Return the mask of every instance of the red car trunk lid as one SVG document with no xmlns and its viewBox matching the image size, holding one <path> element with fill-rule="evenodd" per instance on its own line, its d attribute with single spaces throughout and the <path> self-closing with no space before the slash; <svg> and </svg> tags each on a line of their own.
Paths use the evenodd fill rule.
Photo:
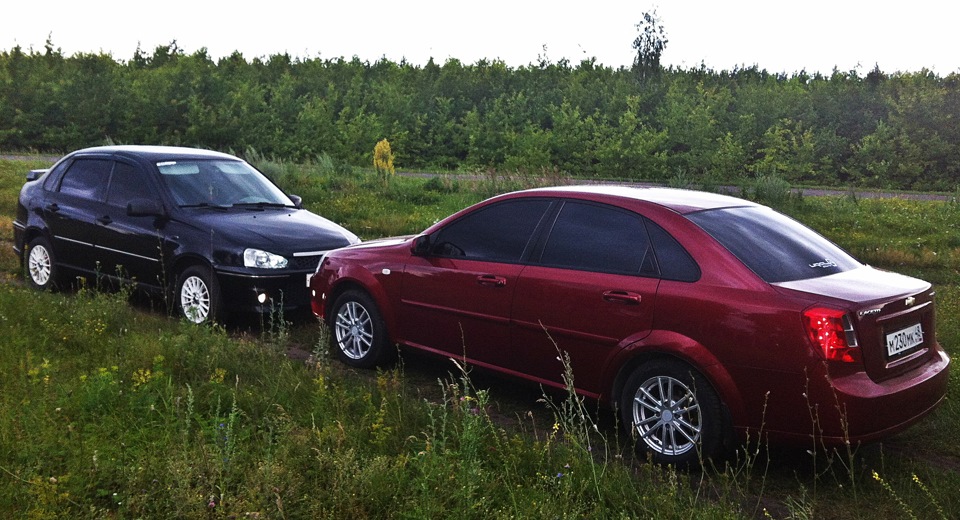
<svg viewBox="0 0 960 520">
<path fill-rule="evenodd" d="M 828 305 L 847 311 L 852 321 L 867 375 L 876 382 L 899 376 L 926 362 L 931 355 L 935 355 L 935 316 L 934 293 L 929 283 L 894 273 L 865 267 L 824 277 L 775 284 L 778 287 L 803 292 L 818 300 L 818 305 Z"/>
</svg>

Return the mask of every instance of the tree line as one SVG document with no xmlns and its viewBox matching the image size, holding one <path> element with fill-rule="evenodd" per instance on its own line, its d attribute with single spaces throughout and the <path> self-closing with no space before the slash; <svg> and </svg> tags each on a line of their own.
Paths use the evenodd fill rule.
<svg viewBox="0 0 960 520">
<path fill-rule="evenodd" d="M 664 181 L 677 177 L 710 182 L 735 182 L 758 176 L 777 176 L 792 183 L 954 191 L 960 182 L 960 74 L 941 76 L 930 71 L 885 73 L 877 67 L 867 73 L 835 70 L 832 74 L 772 73 L 754 66 L 720 71 L 707 68 L 660 68 L 655 75 L 640 66 L 612 68 L 588 58 L 576 64 L 543 56 L 527 66 L 511 67 L 497 60 L 466 64 L 454 59 L 421 65 L 385 60 L 295 58 L 285 54 L 247 60 L 240 52 L 214 61 L 204 48 L 189 54 L 172 43 L 121 61 L 106 53 L 65 55 L 49 41 L 42 50 L 15 48 L 0 53 L 0 150 L 59 152 L 101 143 L 179 144 L 307 161 L 324 156 L 355 165 L 371 165 L 374 146 L 383 139 L 389 140 L 397 167 L 405 169 L 479 170 L 537 173 L 545 171 L 600 178 Z"/>
</svg>

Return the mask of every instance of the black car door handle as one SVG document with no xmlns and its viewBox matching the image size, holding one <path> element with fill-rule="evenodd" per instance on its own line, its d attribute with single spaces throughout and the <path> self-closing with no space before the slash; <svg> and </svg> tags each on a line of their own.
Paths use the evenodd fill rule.
<svg viewBox="0 0 960 520">
<path fill-rule="evenodd" d="M 56 203 L 49 203 L 45 208 L 45 210 L 52 212 L 58 212 L 60 208 L 59 207 Z"/>
<path fill-rule="evenodd" d="M 489 286 L 498 287 L 502 287 L 506 285 L 506 280 L 505 278 L 493 275 L 481 275 L 477 277 L 477 282 L 482 285 Z"/>
<path fill-rule="evenodd" d="M 97 221 L 104 225 L 108 225 L 113 222 L 112 221 L 111 217 L 108 215 L 107 215 L 97 218 Z"/>
<path fill-rule="evenodd" d="M 603 299 L 608 302 L 632 305 L 638 305 L 641 301 L 641 295 L 633 292 L 612 290 L 603 293 Z"/>
</svg>

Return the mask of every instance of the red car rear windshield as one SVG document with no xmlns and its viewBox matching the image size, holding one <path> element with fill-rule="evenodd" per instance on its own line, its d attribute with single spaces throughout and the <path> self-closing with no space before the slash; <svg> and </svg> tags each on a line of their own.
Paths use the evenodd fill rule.
<svg viewBox="0 0 960 520">
<path fill-rule="evenodd" d="M 863 265 L 839 247 L 817 233 L 788 217 L 766 207 L 740 207 L 700 211 L 687 217 L 713 237 L 765 281 L 773 283 L 815 278 L 854 269 Z"/>
</svg>

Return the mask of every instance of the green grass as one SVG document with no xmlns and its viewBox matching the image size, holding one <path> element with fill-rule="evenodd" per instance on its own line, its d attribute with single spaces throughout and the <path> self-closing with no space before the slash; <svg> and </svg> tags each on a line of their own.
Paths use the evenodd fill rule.
<svg viewBox="0 0 960 520">
<path fill-rule="evenodd" d="M 623 444 L 610 414 L 591 414 L 579 400 L 542 397 L 512 382 L 461 371 L 449 363 L 408 356 L 394 369 L 375 372 L 349 370 L 326 355 L 324 333 L 314 321 L 225 329 L 187 325 L 141 304 L 131 306 L 126 293 L 37 294 L 13 282 L 0 286 L 0 464 L 0 512 L 16 518 L 447 518 L 960 518 L 960 417 L 955 370 L 947 402 L 931 417 L 881 445 L 848 454 L 751 446 L 727 466 L 684 472 L 638 462 Z M 957 207 L 954 203 L 858 200 L 840 197 L 781 200 L 782 208 L 876 266 L 927 276 L 937 284 L 939 340 L 955 355 L 960 344 Z M 392 178 L 387 187 L 372 173 L 276 163 L 268 171 L 286 190 L 304 196 L 305 206 L 355 230 L 366 239 L 417 232 L 445 215 L 496 193 L 552 181 L 482 175 L 472 180 Z M 9 249 L 16 192 L 29 165 L 0 159 L 1 272 L 14 276 L 19 268 Z M 305 363 L 285 355 L 291 346 L 313 353 Z"/>
</svg>

